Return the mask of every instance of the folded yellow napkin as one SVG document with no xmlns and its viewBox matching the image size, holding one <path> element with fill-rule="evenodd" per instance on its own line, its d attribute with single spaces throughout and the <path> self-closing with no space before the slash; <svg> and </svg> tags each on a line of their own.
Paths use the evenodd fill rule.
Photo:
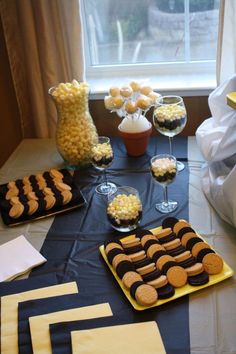
<svg viewBox="0 0 236 354">
<path fill-rule="evenodd" d="M 61 322 L 66 322 L 70 321 L 87 319 L 107 316 L 112 315 L 111 309 L 108 303 L 94 305 L 68 310 L 60 311 L 44 315 L 36 316 L 29 318 L 30 329 L 33 351 L 34 354 L 51 354 L 52 352 L 50 338 L 49 325 Z"/>
<path fill-rule="evenodd" d="M 11 295 L 1 297 L 1 354 L 18 354 L 18 303 L 20 302 L 56 296 L 63 295 L 78 293 L 78 288 L 76 282 L 72 282 L 68 283 L 62 284 L 42 288 Z"/>
<path fill-rule="evenodd" d="M 72 349 L 72 354 L 121 354 L 125 353 L 134 354 L 162 354 L 166 353 L 156 322 L 152 321 L 150 322 L 146 322 L 113 326 L 86 330 L 74 331 L 71 332 Z"/>
<path fill-rule="evenodd" d="M 0 281 L 11 280 L 20 275 L 28 271 L 34 267 L 43 263 L 47 261 L 26 239 L 23 235 L 18 237 L 8 242 L 7 242 L 0 246 Z"/>
</svg>

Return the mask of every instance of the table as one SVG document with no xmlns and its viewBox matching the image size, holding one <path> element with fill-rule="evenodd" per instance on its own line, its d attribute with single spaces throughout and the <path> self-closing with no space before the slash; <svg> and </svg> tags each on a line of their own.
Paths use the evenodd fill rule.
<svg viewBox="0 0 236 354">
<path fill-rule="evenodd" d="M 191 353 L 196 354 L 211 354 L 220 353 L 229 354 L 236 353 L 236 338 L 235 334 L 236 326 L 236 281 L 235 276 L 223 282 L 190 295 L 189 300 L 189 320 Z M 189 177 L 189 218 L 192 225 L 224 258 L 235 271 L 236 267 L 236 246 L 235 229 L 221 220 L 207 201 L 201 190 L 201 167 L 204 162 L 196 144 L 195 137 L 188 137 L 188 155 L 190 176 Z M 50 139 L 25 139 L 20 144 L 8 160 L 0 170 L 0 183 L 2 183 L 34 173 L 40 170 L 45 170 L 55 167 L 59 168 L 63 166 L 63 162 L 57 152 L 54 140 Z M 53 221 L 53 217 L 42 220 L 18 226 L 14 228 L 7 228 L 0 220 L 0 243 L 6 242 L 23 233 L 35 248 L 40 249 L 50 227 Z"/>
</svg>

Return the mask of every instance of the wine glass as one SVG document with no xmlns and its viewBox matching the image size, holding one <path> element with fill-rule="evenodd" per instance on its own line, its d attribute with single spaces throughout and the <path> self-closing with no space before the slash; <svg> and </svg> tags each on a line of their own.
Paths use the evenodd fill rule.
<svg viewBox="0 0 236 354">
<path fill-rule="evenodd" d="M 153 122 L 156 129 L 162 134 L 169 137 L 170 155 L 173 155 L 173 149 L 172 145 L 173 141 L 173 137 L 181 132 L 184 128 L 186 124 L 187 120 L 187 115 L 185 106 L 182 97 L 178 96 L 163 96 L 158 99 L 156 104 L 154 108 L 153 118 Z M 182 171 L 185 167 L 183 163 L 177 160 L 177 167 L 178 171 Z"/>
<path fill-rule="evenodd" d="M 105 181 L 97 186 L 95 190 L 96 190 L 97 193 L 101 194 L 106 195 L 117 190 L 117 188 L 115 184 L 107 181 L 106 170 L 107 168 L 111 166 L 113 159 L 113 152 L 112 147 L 110 143 L 110 139 L 108 137 L 104 136 L 99 136 L 98 139 L 97 143 L 92 146 L 91 157 L 91 161 L 94 167 L 99 170 L 103 172 Z"/>
<path fill-rule="evenodd" d="M 150 166 L 151 174 L 154 180 L 164 188 L 164 201 L 158 202 L 155 206 L 158 211 L 162 213 L 168 213 L 174 211 L 178 205 L 177 201 L 173 201 L 168 199 L 168 191 L 167 186 L 174 181 L 177 173 L 177 162 L 175 157 L 171 155 L 167 154 L 163 154 L 159 155 L 153 156 L 150 162 Z"/>
</svg>

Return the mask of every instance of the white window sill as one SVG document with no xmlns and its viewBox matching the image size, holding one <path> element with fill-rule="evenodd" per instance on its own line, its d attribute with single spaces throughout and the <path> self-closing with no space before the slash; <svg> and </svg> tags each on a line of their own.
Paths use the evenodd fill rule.
<svg viewBox="0 0 236 354">
<path fill-rule="evenodd" d="M 205 73 L 201 75 L 197 74 L 188 74 L 186 75 L 162 75 L 154 76 L 147 78 L 147 76 L 132 77 L 122 76 L 119 75 L 118 77 L 112 76 L 102 75 L 98 78 L 87 77 L 87 81 L 90 87 L 90 99 L 103 99 L 108 93 L 110 87 L 115 86 L 121 87 L 125 85 L 134 80 L 145 83 L 149 85 L 157 92 L 161 93 L 162 95 L 175 94 L 182 96 L 208 96 L 216 87 L 216 82 L 215 75 Z"/>
</svg>

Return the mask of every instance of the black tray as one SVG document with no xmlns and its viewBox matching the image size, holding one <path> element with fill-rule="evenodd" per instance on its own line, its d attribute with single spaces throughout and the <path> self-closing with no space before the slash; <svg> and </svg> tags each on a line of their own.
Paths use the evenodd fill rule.
<svg viewBox="0 0 236 354">
<path fill-rule="evenodd" d="M 69 184 L 71 187 L 73 192 L 77 195 L 72 201 L 65 205 L 56 205 L 49 210 L 38 211 L 31 215 L 24 215 L 24 213 L 18 218 L 10 218 L 8 211 L 4 210 L 3 201 L 5 200 L 4 195 L 0 192 L 0 210 L 3 221 L 5 225 L 10 226 L 16 226 L 24 223 L 42 219 L 47 217 L 52 216 L 70 211 L 81 207 L 85 205 L 86 201 L 82 193 L 74 181 L 72 175 L 70 182 L 66 181 L 65 183 Z M 0 191 L 7 187 L 7 183 L 0 185 Z M 64 170 L 58 170 L 61 171 L 66 171 Z"/>
</svg>

